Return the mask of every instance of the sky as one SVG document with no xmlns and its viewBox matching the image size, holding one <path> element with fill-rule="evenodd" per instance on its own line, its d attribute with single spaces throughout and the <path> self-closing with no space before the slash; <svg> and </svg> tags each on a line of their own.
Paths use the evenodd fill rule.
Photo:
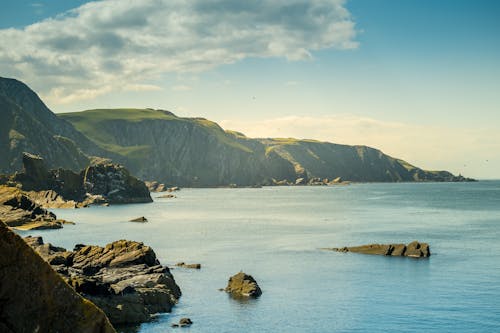
<svg viewBox="0 0 500 333">
<path fill-rule="evenodd" d="M 286 137 L 309 138 L 339 143 L 367 145 L 426 169 L 444 169 L 470 177 L 500 179 L 500 14 L 500 0 L 264 0 L 248 1 L 210 0 L 106 0 L 94 2 L 80 0 L 16 1 L 3 0 L 0 15 L 0 76 L 19 78 L 36 91 L 54 112 L 71 112 L 94 108 L 147 107 L 166 109 L 185 117 L 204 117 L 218 122 L 222 127 L 240 131 L 251 137 Z"/>
</svg>

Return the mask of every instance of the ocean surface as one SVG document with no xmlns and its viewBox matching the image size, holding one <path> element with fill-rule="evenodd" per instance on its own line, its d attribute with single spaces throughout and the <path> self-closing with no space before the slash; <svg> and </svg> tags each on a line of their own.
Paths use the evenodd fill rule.
<svg viewBox="0 0 500 333">
<path fill-rule="evenodd" d="M 67 210 L 54 210 L 58 217 L 75 221 L 76 225 L 69 225 L 60 230 L 19 232 L 24 235 L 42 235 L 45 241 L 72 249 L 76 243 L 104 245 L 119 238 L 141 241 L 153 247 L 162 264 L 170 266 L 180 261 L 203 264 L 201 270 L 175 268 L 172 272 L 183 293 L 179 303 L 170 314 L 162 314 L 153 322 L 142 325 L 131 331 L 145 333 L 179 331 L 186 332 L 483 332 L 500 332 L 500 181 L 483 181 L 476 183 L 363 184 L 325 187 L 268 187 L 256 189 L 182 189 L 174 199 L 155 199 L 155 203 Z M 379 243 L 409 242 L 415 240 L 430 243 L 432 255 L 429 259 L 398 258 L 326 251 L 319 248 Z M 234 300 L 218 289 L 226 286 L 228 278 L 241 270 L 254 276 L 264 292 L 260 299 L 244 301 Z M 182 317 L 190 317 L 194 323 L 190 328 L 173 329 L 169 326 Z M 149 223 L 132 223 L 127 220 L 141 216 L 148 217 Z"/>
</svg>

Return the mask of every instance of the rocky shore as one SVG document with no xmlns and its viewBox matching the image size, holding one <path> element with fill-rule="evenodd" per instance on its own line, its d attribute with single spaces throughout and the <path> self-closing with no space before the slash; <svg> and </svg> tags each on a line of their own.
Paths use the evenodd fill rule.
<svg viewBox="0 0 500 333">
<path fill-rule="evenodd" d="M 142 243 L 131 241 L 122 240 L 114 242 L 103 247 L 77 244 L 73 251 L 43 243 L 42 237 L 26 237 L 25 241 L 60 274 L 63 279 L 79 293 L 102 309 L 113 325 L 135 324 L 150 321 L 155 313 L 169 312 L 176 303 L 181 295 L 181 291 L 168 268 L 160 265 L 153 250 Z"/>
</svg>

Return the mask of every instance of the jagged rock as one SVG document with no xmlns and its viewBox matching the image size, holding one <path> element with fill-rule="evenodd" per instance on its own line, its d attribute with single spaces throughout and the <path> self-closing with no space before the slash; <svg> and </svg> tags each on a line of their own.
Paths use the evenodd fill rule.
<svg viewBox="0 0 500 333">
<path fill-rule="evenodd" d="M 71 223 L 61 219 L 57 219 L 56 215 L 46 210 L 32 200 L 27 193 L 17 188 L 5 186 L 0 186 L 0 220 L 2 220 L 10 227 L 24 230 L 47 229 L 57 229 L 62 228 L 62 224 Z"/>
<path fill-rule="evenodd" d="M 431 254 L 429 245 L 426 243 L 421 243 L 417 241 L 413 241 L 407 245 L 403 244 L 372 244 L 353 247 L 333 248 L 327 249 L 339 252 L 352 252 L 357 253 L 378 255 L 395 256 L 404 256 L 418 258 L 429 257 Z"/>
<path fill-rule="evenodd" d="M 12 181 L 19 184 L 23 190 L 28 191 L 33 199 L 46 208 L 72 208 L 86 206 L 90 204 L 117 203 L 136 203 L 153 202 L 145 183 L 130 175 L 126 168 L 117 164 L 107 163 L 90 165 L 78 174 L 70 170 L 59 169 L 47 171 L 42 158 L 25 152 L 23 156 L 24 171 L 13 176 Z"/>
<path fill-rule="evenodd" d="M 253 297 L 255 298 L 261 296 L 262 292 L 259 286 L 256 281 L 253 277 L 242 272 L 241 272 L 229 278 L 228 284 L 225 289 L 225 291 L 233 296 L 240 297 Z"/>
<path fill-rule="evenodd" d="M 142 243 L 131 241 L 122 240 L 114 242 L 103 247 L 77 244 L 72 252 L 44 243 L 40 237 L 31 237 L 26 239 L 29 244 L 47 261 L 52 264 L 56 271 L 78 292 L 90 300 L 104 311 L 113 324 L 134 324 L 149 321 L 153 314 L 160 312 L 169 312 L 181 295 L 181 292 L 168 268 L 160 265 L 153 250 Z"/>
<path fill-rule="evenodd" d="M 201 269 L 201 264 L 197 263 L 193 264 L 187 264 L 183 262 L 178 262 L 180 263 L 176 263 L 176 266 L 184 268 L 199 269 Z"/>
<path fill-rule="evenodd" d="M 111 333 L 115 331 L 103 312 L 93 304 L 76 293 L 73 288 L 67 285 L 59 275 L 17 235 L 8 229 L 4 223 L 0 222 L 0 318 L 0 332 L 10 333 L 25 332 L 76 332 L 99 333 Z"/>
<path fill-rule="evenodd" d="M 148 219 L 143 216 L 141 217 L 140 217 L 133 219 L 129 220 L 129 222 L 148 222 Z"/>
</svg>

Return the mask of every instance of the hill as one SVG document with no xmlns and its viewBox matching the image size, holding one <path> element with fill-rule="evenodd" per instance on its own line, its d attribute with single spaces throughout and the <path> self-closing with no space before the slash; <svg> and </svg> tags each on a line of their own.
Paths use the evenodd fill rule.
<svg viewBox="0 0 500 333">
<path fill-rule="evenodd" d="M 99 109 L 57 115 L 67 121 L 101 148 L 120 156 L 133 173 L 144 179 L 152 179 L 171 184 L 187 186 L 214 186 L 234 184 L 241 185 L 268 184 L 283 180 L 294 183 L 298 177 L 307 180 L 317 178 L 330 180 L 340 177 L 344 180 L 366 182 L 425 181 L 456 181 L 462 179 L 444 171 L 434 172 L 422 170 L 406 162 L 389 156 L 376 149 L 364 146 L 349 146 L 311 140 L 299 140 L 291 138 L 268 138 L 258 139 L 248 138 L 239 132 L 223 130 L 218 124 L 203 118 L 188 118 L 178 117 L 169 111 L 149 109 Z"/>
</svg>

